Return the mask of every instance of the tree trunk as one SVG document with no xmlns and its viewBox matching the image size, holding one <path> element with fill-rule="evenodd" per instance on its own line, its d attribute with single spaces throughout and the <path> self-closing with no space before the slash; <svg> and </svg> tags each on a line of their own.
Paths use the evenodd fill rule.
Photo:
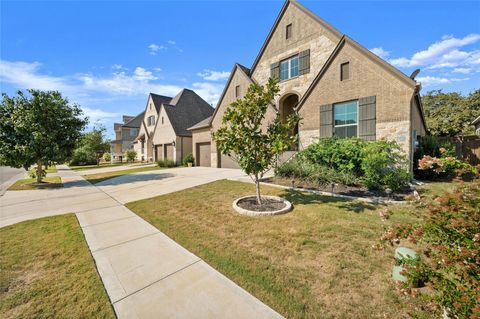
<svg viewBox="0 0 480 319">
<path fill-rule="evenodd" d="M 43 164 L 41 160 L 38 160 L 37 163 L 37 171 L 36 175 L 37 183 L 41 183 L 43 178 Z"/>
<path fill-rule="evenodd" d="M 255 174 L 256 193 L 257 200 L 257 204 L 260 205 L 262 204 L 260 189 L 260 183 L 258 175 L 258 174 L 259 173 Z"/>
</svg>

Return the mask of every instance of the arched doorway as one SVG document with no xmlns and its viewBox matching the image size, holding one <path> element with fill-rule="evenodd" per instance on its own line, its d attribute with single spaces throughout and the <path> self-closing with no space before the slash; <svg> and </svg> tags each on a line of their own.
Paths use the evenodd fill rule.
<svg viewBox="0 0 480 319">
<path fill-rule="evenodd" d="M 296 108 L 299 100 L 299 96 L 296 94 L 288 94 L 280 99 L 279 104 L 279 112 L 281 120 L 285 122 L 289 116 L 295 112 L 295 108 Z M 293 135 L 298 135 L 298 125 L 296 125 L 294 129 L 291 133 Z M 294 151 L 298 150 L 298 141 L 296 144 L 291 147 L 291 150 Z"/>
</svg>

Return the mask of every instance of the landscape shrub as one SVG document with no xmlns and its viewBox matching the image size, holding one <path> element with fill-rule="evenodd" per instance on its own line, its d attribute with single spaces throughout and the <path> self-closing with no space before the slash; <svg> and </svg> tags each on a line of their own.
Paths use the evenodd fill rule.
<svg viewBox="0 0 480 319">
<path fill-rule="evenodd" d="M 192 163 L 193 166 L 194 162 L 195 161 L 192 153 L 188 153 L 187 156 L 186 154 L 182 161 L 183 165 L 186 166 L 189 164 L 187 163 Z"/>
<path fill-rule="evenodd" d="M 158 166 L 164 168 L 174 167 L 176 166 L 174 161 L 172 160 L 166 159 L 164 160 L 158 160 L 157 163 Z"/>
<path fill-rule="evenodd" d="M 381 239 L 385 242 L 393 242 L 399 239 L 408 239 L 411 243 L 416 244 L 420 258 L 407 262 L 405 274 L 408 279 L 403 288 L 414 296 L 419 292 L 414 288 L 419 282 L 434 291 L 421 295 L 427 300 L 435 303 L 440 309 L 445 308 L 450 318 L 477 318 L 480 313 L 480 250 L 480 190 L 480 184 L 478 180 L 471 183 L 459 182 L 453 192 L 447 192 L 433 200 L 427 198 L 418 204 L 419 220 L 418 224 L 396 224 L 388 229 Z"/>
<path fill-rule="evenodd" d="M 109 162 L 111 161 L 111 154 L 107 152 L 105 153 L 104 153 L 103 157 L 104 161 Z"/>
<path fill-rule="evenodd" d="M 83 146 L 76 148 L 73 153 L 71 161 L 70 160 L 70 165 L 77 166 L 92 165 L 97 164 L 97 157 L 96 153 L 91 151 L 90 148 Z"/>
<path fill-rule="evenodd" d="M 408 162 L 400 147 L 395 141 L 377 140 L 365 144 L 361 151 L 361 167 L 363 174 L 363 183 L 370 189 L 384 189 L 388 187 L 393 190 L 397 190 L 407 185 L 411 178 L 408 168 Z"/>
<path fill-rule="evenodd" d="M 419 139 L 418 144 L 415 150 L 414 155 L 414 165 L 413 170 L 415 178 L 423 180 L 429 180 L 437 178 L 439 176 L 434 172 L 429 170 L 421 169 L 416 164 L 426 156 L 429 156 L 433 158 L 439 158 L 442 156 L 448 157 L 447 156 L 456 157 L 454 146 L 448 142 L 442 142 L 435 136 L 424 136 Z"/>
<path fill-rule="evenodd" d="M 299 157 L 295 157 L 289 161 L 277 167 L 275 174 L 281 177 L 307 181 L 319 185 L 324 185 L 332 183 L 340 183 L 346 185 L 357 185 L 359 182 L 358 178 L 352 173 L 338 171 L 332 168 L 307 161 L 303 158 Z"/>
<path fill-rule="evenodd" d="M 345 185 L 358 185 L 360 180 L 370 189 L 382 189 L 389 188 L 397 190 L 407 185 L 411 177 L 409 172 L 407 159 L 396 142 L 383 140 L 373 141 L 366 141 L 355 138 L 349 139 L 327 138 L 321 140 L 317 143 L 311 145 L 297 154 L 295 158 L 279 166 L 276 171 L 278 176 L 299 178 L 320 184 L 327 183 L 341 183 Z"/>
<path fill-rule="evenodd" d="M 135 161 L 135 160 L 137 156 L 137 152 L 135 150 L 131 149 L 130 149 L 125 152 L 125 153 L 127 160 L 127 162 L 131 162 Z"/>
<path fill-rule="evenodd" d="M 418 160 L 417 177 L 428 180 L 443 179 L 450 179 L 456 176 L 464 178 L 465 176 L 474 177 L 479 174 L 477 168 L 452 156 L 448 155 L 449 154 L 445 148 L 439 148 L 440 157 L 433 157 L 429 155 L 425 155 L 420 159 Z"/>
</svg>

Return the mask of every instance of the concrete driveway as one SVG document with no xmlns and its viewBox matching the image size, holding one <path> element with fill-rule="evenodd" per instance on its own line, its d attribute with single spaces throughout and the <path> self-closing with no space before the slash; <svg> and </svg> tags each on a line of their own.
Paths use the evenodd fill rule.
<svg viewBox="0 0 480 319">
<path fill-rule="evenodd" d="M 246 175 L 240 169 L 222 169 L 202 167 L 181 168 L 174 168 L 142 172 L 116 177 L 97 184 L 96 186 L 113 198 L 123 204 L 134 201 L 157 196 L 197 186 L 218 180 L 230 178 L 238 178 Z"/>
</svg>

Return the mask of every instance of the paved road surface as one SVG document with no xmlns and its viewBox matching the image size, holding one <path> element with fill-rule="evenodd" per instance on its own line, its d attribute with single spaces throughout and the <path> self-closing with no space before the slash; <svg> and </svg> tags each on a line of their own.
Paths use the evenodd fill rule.
<svg viewBox="0 0 480 319">
<path fill-rule="evenodd" d="M 4 166 L 0 166 L 0 196 L 2 196 L 5 192 L 8 187 L 15 182 L 16 178 L 20 178 L 25 173 L 24 169 L 11 168 L 11 167 Z"/>
</svg>

